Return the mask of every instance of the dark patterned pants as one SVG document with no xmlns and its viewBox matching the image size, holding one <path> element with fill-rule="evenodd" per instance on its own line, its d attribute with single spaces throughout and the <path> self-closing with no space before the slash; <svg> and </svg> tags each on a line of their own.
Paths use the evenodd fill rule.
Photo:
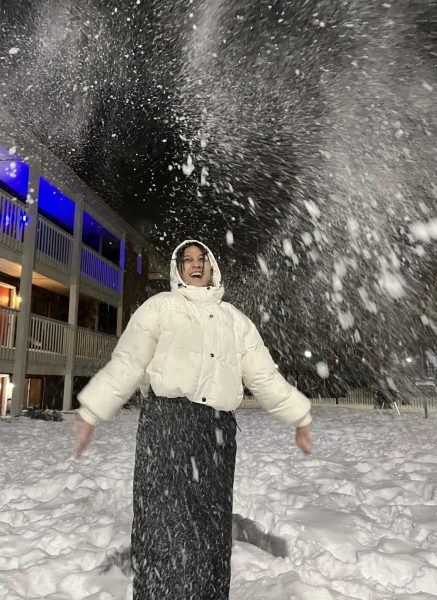
<svg viewBox="0 0 437 600">
<path fill-rule="evenodd" d="M 227 600 L 229 594 L 232 535 L 232 500 L 236 445 L 236 423 L 232 412 L 217 411 L 210 407 L 193 403 L 184 398 L 159 398 L 152 394 L 143 403 L 138 427 L 133 494 L 134 516 L 132 534 L 133 600 Z"/>
</svg>

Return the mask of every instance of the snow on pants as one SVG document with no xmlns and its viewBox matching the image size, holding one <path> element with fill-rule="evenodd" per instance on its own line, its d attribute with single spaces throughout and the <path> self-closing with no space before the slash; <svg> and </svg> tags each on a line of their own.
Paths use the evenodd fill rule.
<svg viewBox="0 0 437 600">
<path fill-rule="evenodd" d="M 134 514 L 132 536 L 133 600 L 227 600 L 229 595 L 232 536 L 232 501 L 236 446 L 236 422 L 232 412 L 218 411 L 210 407 L 191 402 L 185 398 L 161 398 L 151 394 L 144 400 L 138 426 L 133 493 Z"/>
</svg>

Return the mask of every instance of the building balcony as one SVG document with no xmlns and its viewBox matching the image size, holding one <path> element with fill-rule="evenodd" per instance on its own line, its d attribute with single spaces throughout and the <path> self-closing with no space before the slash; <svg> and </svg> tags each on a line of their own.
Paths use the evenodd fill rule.
<svg viewBox="0 0 437 600">
<path fill-rule="evenodd" d="M 35 271 L 68 285 L 68 280 L 72 270 L 73 236 L 41 215 L 38 215 L 36 243 Z M 82 243 L 80 272 L 82 285 L 90 294 L 95 295 L 105 301 L 110 300 L 118 302 L 122 293 L 123 270 L 88 246 Z M 24 232 L 28 219 L 25 207 L 4 192 L 0 192 L 0 245 L 6 258 L 21 261 Z"/>
<path fill-rule="evenodd" d="M 70 350 L 74 331 L 74 327 L 64 322 L 32 314 L 31 313 L 29 329 L 27 355 L 27 373 L 32 374 L 64 374 L 68 354 Z M 77 327 L 77 332 L 75 352 L 75 375 L 91 376 L 109 360 L 118 339 L 116 336 Z M 18 311 L 0 306 L 0 372 L 12 372 L 15 355 L 15 340 Z"/>
</svg>

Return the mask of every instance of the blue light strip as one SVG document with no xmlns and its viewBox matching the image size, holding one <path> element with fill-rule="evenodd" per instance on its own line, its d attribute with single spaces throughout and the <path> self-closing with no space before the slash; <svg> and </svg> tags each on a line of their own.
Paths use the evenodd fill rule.
<svg viewBox="0 0 437 600">
<path fill-rule="evenodd" d="M 22 160 L 14 154 L 11 151 L 0 145 L 0 181 L 4 183 L 12 191 L 25 199 L 28 191 L 29 175 L 29 166 Z"/>
<path fill-rule="evenodd" d="M 121 269 L 124 269 L 125 267 L 125 259 L 126 245 L 125 240 L 121 240 L 120 243 L 120 254 L 119 265 Z"/>
</svg>

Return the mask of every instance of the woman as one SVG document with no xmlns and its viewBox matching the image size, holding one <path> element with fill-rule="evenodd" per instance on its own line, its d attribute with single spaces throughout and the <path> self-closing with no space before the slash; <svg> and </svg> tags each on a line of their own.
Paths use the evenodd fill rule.
<svg viewBox="0 0 437 600">
<path fill-rule="evenodd" d="M 134 481 L 132 555 L 134 600 L 227 600 L 229 592 L 232 516 L 232 495 L 236 447 L 234 410 L 242 400 L 244 383 L 267 411 L 288 423 L 296 424 L 296 443 L 304 453 L 311 452 L 309 400 L 281 376 L 253 323 L 232 305 L 222 301 L 224 291 L 218 266 L 208 246 L 194 240 L 187 240 L 176 248 L 171 261 L 171 291 L 158 294 L 146 301 L 133 315 L 118 343 L 109 362 L 80 393 L 78 457 L 87 445 L 96 423 L 111 416 L 138 388 L 152 387 L 148 397 L 144 397 L 138 428 Z"/>
</svg>

